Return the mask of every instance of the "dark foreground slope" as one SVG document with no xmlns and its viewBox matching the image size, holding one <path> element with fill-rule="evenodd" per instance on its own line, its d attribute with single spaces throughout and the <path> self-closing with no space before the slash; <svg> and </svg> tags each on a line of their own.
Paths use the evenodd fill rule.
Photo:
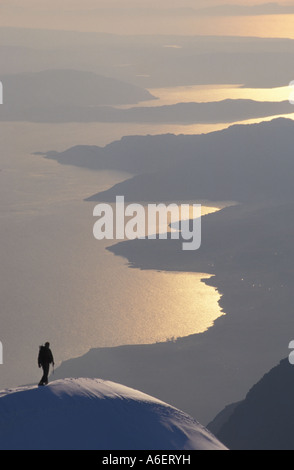
<svg viewBox="0 0 294 470">
<path fill-rule="evenodd" d="M 293 426 L 294 414 L 294 402 L 293 398 L 294 382 L 294 368 L 286 358 L 262 378 L 249 392 L 244 400 L 236 406 L 228 420 L 222 426 L 218 433 L 218 437 L 224 441 L 231 449 L 240 450 L 294 450 L 294 430 Z"/>
</svg>

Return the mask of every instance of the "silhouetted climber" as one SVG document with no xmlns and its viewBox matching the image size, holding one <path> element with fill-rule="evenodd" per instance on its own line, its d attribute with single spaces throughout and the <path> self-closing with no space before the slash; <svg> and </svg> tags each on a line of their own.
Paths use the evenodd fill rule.
<svg viewBox="0 0 294 470">
<path fill-rule="evenodd" d="M 43 376 L 39 384 L 39 386 L 43 386 L 48 384 L 48 378 L 50 366 L 51 363 L 54 367 L 54 360 L 53 355 L 50 348 L 50 343 L 46 342 L 44 346 L 40 346 L 38 361 L 39 368 L 41 368 L 42 366 L 43 372 Z"/>
</svg>

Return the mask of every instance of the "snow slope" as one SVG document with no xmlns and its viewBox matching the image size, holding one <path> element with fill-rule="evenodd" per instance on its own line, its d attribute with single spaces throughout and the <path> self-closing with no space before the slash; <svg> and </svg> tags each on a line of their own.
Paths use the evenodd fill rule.
<svg viewBox="0 0 294 470">
<path fill-rule="evenodd" d="M 0 449 L 24 450 L 59 450 L 87 449 L 120 450 L 227 450 L 224 446 L 208 431 L 188 415 L 152 397 L 130 388 L 107 381 L 86 378 L 72 379 L 74 378 L 54 381 L 46 387 L 26 386 L 0 392 Z"/>
</svg>

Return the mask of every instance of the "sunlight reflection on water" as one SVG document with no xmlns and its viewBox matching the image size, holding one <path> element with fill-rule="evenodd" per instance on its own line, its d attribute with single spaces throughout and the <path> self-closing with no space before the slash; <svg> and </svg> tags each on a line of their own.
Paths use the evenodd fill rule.
<svg viewBox="0 0 294 470">
<path fill-rule="evenodd" d="M 152 107 L 172 105 L 179 103 L 190 103 L 195 102 L 199 103 L 216 102 L 229 99 L 244 99 L 265 102 L 279 102 L 289 100 L 291 93 L 293 90 L 288 83 L 286 86 L 273 88 L 247 88 L 240 84 L 232 85 L 216 84 L 214 85 L 204 85 L 182 86 L 158 88 L 151 88 L 147 90 L 157 99 L 134 105 L 126 105 L 116 106 L 120 109 L 127 109 L 137 107 Z"/>
<path fill-rule="evenodd" d="M 32 345 L 50 339 L 55 346 L 56 356 L 63 360 L 83 354 L 93 347 L 107 347 L 125 344 L 149 343 L 202 332 L 213 325 L 214 320 L 223 314 L 218 303 L 219 297 L 217 290 L 204 284 L 201 280 L 211 275 L 200 273 L 169 273 L 129 269 L 125 259 L 113 255 L 106 250 L 107 243 L 96 241 L 93 236 L 93 204 L 84 202 L 85 198 L 125 178 L 125 176 L 107 172 L 94 172 L 86 169 L 60 165 L 56 162 L 32 154 L 32 152 L 55 148 L 69 148 L 75 139 L 86 141 L 85 134 L 74 135 L 75 126 L 55 126 L 18 123 L 2 125 L 1 132 L 3 151 L 1 157 L 0 216 L 1 251 L 0 292 L 2 301 L 1 338 L 5 344 L 7 361 L 2 369 L 1 387 L 11 386 L 16 376 L 18 382 L 30 380 L 31 369 L 27 365 L 34 361 Z M 96 125 L 88 141 L 98 143 Z M 215 205 L 207 211 L 216 210 Z M 12 139 L 17 133 L 18 139 Z"/>
</svg>

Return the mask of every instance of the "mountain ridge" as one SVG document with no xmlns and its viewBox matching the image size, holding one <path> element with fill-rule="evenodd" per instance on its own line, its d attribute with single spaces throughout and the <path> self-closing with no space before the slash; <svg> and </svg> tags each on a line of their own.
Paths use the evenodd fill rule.
<svg viewBox="0 0 294 470">
<path fill-rule="evenodd" d="M 294 449 L 293 439 L 294 435 L 293 430 L 293 425 L 294 409 L 292 396 L 294 384 L 294 372 L 293 365 L 290 364 L 288 358 L 285 358 L 262 377 L 249 391 L 244 400 L 231 409 L 230 414 L 217 431 L 217 436 L 234 450 L 289 450 Z M 209 429 L 213 429 L 213 425 L 208 425 Z"/>
</svg>

